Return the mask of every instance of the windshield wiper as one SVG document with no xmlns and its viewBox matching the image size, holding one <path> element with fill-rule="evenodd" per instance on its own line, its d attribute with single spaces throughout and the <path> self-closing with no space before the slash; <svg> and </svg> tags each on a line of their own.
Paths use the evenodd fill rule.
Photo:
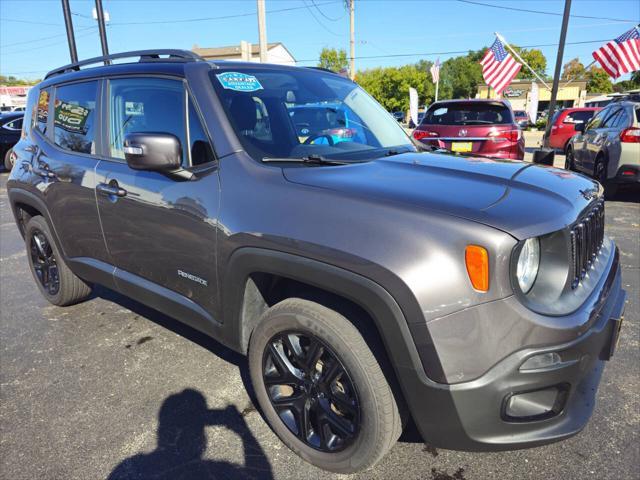
<svg viewBox="0 0 640 480">
<path fill-rule="evenodd" d="M 358 162 L 334 160 L 318 155 L 312 154 L 307 156 L 298 158 L 294 157 L 276 158 L 266 157 L 262 158 L 262 162 L 267 163 L 287 162 L 294 163 L 302 163 L 320 165 L 345 165 L 354 163 Z"/>
<path fill-rule="evenodd" d="M 385 154 L 386 157 L 393 156 L 405 153 L 408 153 L 412 151 L 409 149 L 399 149 L 391 148 L 386 151 Z"/>
</svg>

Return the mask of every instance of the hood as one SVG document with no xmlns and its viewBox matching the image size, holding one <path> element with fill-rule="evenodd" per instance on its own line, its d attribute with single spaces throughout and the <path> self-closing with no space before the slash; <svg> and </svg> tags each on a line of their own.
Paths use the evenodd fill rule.
<svg viewBox="0 0 640 480">
<path fill-rule="evenodd" d="M 482 223 L 509 233 L 519 240 L 559 230 L 574 222 L 582 210 L 602 194 L 598 183 L 584 176 L 568 171 L 519 161 L 468 157 L 429 153 L 407 153 L 352 165 L 283 169 L 285 178 L 291 182 L 368 198 L 375 201 L 401 203 Z"/>
</svg>

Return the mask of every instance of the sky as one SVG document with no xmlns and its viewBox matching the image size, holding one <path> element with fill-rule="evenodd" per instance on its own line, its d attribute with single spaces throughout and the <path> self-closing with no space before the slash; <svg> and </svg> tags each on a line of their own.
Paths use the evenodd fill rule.
<svg viewBox="0 0 640 480">
<path fill-rule="evenodd" d="M 473 0 L 496 8 L 455 0 L 355 0 L 356 66 L 357 70 L 382 66 L 395 66 L 440 58 L 441 62 L 464 51 L 480 49 L 494 41 L 493 32 L 498 31 L 511 43 L 523 46 L 552 45 L 539 47 L 547 58 L 547 74 L 553 74 L 564 5 L 563 0 Z M 225 1 L 221 0 L 103 0 L 103 5 L 110 17 L 107 33 L 110 52 L 144 49 L 208 47 L 238 45 L 241 40 L 258 43 L 256 0 Z M 60 0 L 0 0 L 0 74 L 30 79 L 41 78 L 47 71 L 70 62 Z M 267 38 L 269 42 L 282 42 L 301 65 L 315 65 L 322 47 L 349 49 L 349 16 L 342 0 L 265 0 L 267 13 Z M 640 22 L 640 0 L 573 0 L 563 64 L 576 56 L 586 65 L 592 61 L 591 52 L 606 41 L 614 38 Z M 70 0 L 79 59 L 99 56 L 101 52 L 96 22 L 91 18 L 94 0 Z M 543 11 L 558 14 L 552 15 L 509 10 L 509 8 Z"/>
</svg>

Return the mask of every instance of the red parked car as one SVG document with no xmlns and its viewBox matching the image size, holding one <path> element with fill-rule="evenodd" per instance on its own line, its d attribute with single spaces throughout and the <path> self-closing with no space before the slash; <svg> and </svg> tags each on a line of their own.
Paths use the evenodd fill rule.
<svg viewBox="0 0 640 480">
<path fill-rule="evenodd" d="M 450 100 L 433 103 L 428 109 L 421 123 L 413 132 L 414 138 L 428 145 L 445 149 L 455 152 L 500 158 L 522 160 L 524 156 L 524 139 L 521 130 L 517 124 L 511 108 L 507 102 L 499 100 L 473 99 L 475 100 Z"/>
<path fill-rule="evenodd" d="M 553 117 L 549 140 L 549 147 L 561 150 L 565 153 L 569 141 L 577 132 L 574 127 L 578 124 L 585 124 L 602 108 L 592 107 L 585 107 L 581 108 L 568 108 L 557 111 Z"/>
</svg>

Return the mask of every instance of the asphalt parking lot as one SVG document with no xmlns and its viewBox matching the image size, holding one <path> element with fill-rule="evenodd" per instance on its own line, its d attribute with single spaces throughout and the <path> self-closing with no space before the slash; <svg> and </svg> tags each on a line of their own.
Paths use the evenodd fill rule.
<svg viewBox="0 0 640 480">
<path fill-rule="evenodd" d="M 88 479 L 111 478 L 224 479 L 247 478 L 283 479 L 336 478 L 302 461 L 276 438 L 254 407 L 247 392 L 248 375 L 246 359 L 173 320 L 109 290 L 99 287 L 91 300 L 69 308 L 52 307 L 40 295 L 29 272 L 24 246 L 10 212 L 6 191 L 7 173 L 0 174 L 0 477 L 8 479 Z M 615 201 L 607 202 L 607 231 L 621 249 L 623 280 L 629 299 L 618 351 L 605 370 L 593 419 L 582 433 L 564 442 L 534 449 L 501 453 L 470 453 L 436 450 L 423 444 L 413 434 L 406 434 L 378 466 L 353 478 L 456 480 L 471 479 L 637 479 L 640 462 L 640 208 L 638 191 L 624 193 Z"/>
</svg>

